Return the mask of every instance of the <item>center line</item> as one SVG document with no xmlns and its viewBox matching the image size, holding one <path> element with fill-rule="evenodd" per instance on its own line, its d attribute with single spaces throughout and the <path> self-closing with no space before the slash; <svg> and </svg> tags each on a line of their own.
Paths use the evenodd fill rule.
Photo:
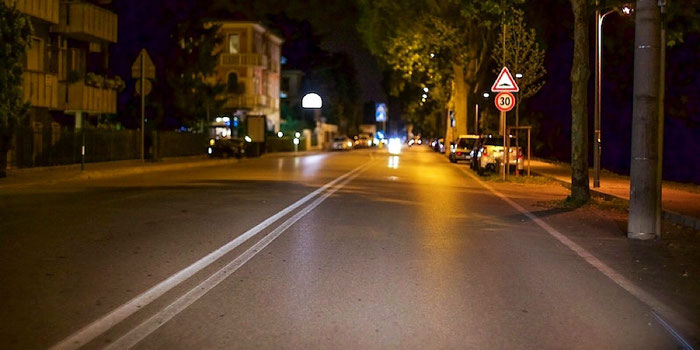
<svg viewBox="0 0 700 350">
<path fill-rule="evenodd" d="M 306 215 L 328 198 L 355 178 L 364 170 L 355 173 L 299 211 L 285 221 L 263 238 L 229 263 L 166 307 L 127 333 L 105 348 L 105 350 L 113 350 L 130 349 L 203 296 L 222 282 L 241 267 L 295 223 Z"/>
<path fill-rule="evenodd" d="M 368 163 L 357 167 L 333 180 L 302 198 L 234 239 L 185 268 L 176 273 L 105 315 L 54 345 L 49 350 L 70 349 L 76 349 L 88 343 L 152 302 L 170 290 L 208 266 L 278 220 L 312 199 L 324 191 L 366 167 Z"/>
</svg>

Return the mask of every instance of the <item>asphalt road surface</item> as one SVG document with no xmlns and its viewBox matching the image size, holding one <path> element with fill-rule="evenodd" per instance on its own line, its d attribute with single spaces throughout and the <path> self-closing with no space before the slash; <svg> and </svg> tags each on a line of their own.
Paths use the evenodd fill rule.
<svg viewBox="0 0 700 350">
<path fill-rule="evenodd" d="M 52 185 L 8 188 L 0 191 L 0 349 L 84 348 L 137 349 L 344 348 L 600 349 L 676 349 L 680 344 L 653 316 L 650 308 L 476 180 L 426 148 L 412 148 L 397 156 L 371 150 L 242 160 L 236 164 L 97 180 L 83 180 Z"/>
</svg>

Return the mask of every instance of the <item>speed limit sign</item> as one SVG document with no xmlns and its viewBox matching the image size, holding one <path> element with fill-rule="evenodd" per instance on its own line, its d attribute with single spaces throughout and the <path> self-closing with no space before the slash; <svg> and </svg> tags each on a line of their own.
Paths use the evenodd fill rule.
<svg viewBox="0 0 700 350">
<path fill-rule="evenodd" d="M 512 93 L 508 92 L 501 92 L 496 95 L 494 102 L 499 111 L 506 112 L 512 110 L 515 104 L 515 98 Z"/>
</svg>

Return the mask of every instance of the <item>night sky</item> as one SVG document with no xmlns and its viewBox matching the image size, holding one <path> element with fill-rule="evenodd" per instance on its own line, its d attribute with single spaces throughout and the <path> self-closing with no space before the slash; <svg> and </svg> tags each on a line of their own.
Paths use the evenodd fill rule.
<svg viewBox="0 0 700 350">
<path fill-rule="evenodd" d="M 556 18 L 556 21 L 528 21 L 536 28 L 546 51 L 545 65 L 548 72 L 545 85 L 539 93 L 524 103 L 521 113 L 534 114 L 541 121 L 540 139 L 542 146 L 538 152 L 539 156 L 567 161 L 570 156 L 570 86 L 569 77 L 573 52 L 572 29 L 573 17 L 567 0 L 529 1 L 526 16 L 530 18 Z M 700 129 L 700 90 L 696 85 L 700 78 L 700 34 L 688 34 L 683 44 L 669 49 L 668 58 L 664 169 L 666 179 L 700 183 L 700 170 L 698 153 Z M 603 155 L 601 159 L 603 167 L 623 174 L 629 171 L 631 130 L 634 26 L 633 19 L 612 14 L 606 18 L 604 28 L 604 52 L 602 114 Z M 187 15 L 171 8 L 168 1 L 148 2 L 137 0 L 115 0 L 112 7 L 119 15 L 119 42 L 112 47 L 112 69 L 132 85 L 129 69 L 139 50 L 144 46 L 150 52 L 157 67 L 168 63 L 168 58 L 161 55 L 172 24 Z M 382 87 L 382 73 L 377 63 L 363 46 L 355 27 L 357 11 L 339 10 L 330 5 L 327 13 L 313 0 L 294 2 L 294 13 L 286 14 L 286 8 L 276 7 L 268 16 L 288 15 L 297 20 L 304 20 L 304 12 L 309 14 L 308 23 L 320 39 L 321 47 L 327 50 L 347 52 L 353 56 L 364 101 L 382 101 L 387 99 Z M 593 76 L 590 77 L 589 128 L 592 136 L 593 98 Z M 132 96 L 129 88 L 120 97 L 120 105 L 125 104 Z M 172 11 L 172 15 L 164 20 L 164 11 Z M 594 38 L 591 30 L 591 51 Z M 283 55 L 295 54 L 283 51 Z"/>
</svg>

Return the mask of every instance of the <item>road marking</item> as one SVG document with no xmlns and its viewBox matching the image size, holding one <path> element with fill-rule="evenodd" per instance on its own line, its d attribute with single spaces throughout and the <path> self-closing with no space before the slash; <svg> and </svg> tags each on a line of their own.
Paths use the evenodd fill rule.
<svg viewBox="0 0 700 350">
<path fill-rule="evenodd" d="M 331 181 L 295 202 L 281 211 L 263 221 L 239 236 L 185 268 L 176 273 L 100 318 L 52 346 L 50 350 L 69 349 L 76 349 L 88 343 L 138 311 L 181 283 L 188 279 L 237 247 L 278 220 L 331 187 L 367 167 L 370 163 L 365 163 Z"/>
<path fill-rule="evenodd" d="M 462 167 L 458 167 L 458 169 L 476 181 L 485 188 L 521 213 L 526 216 L 560 242 L 566 246 L 607 277 L 620 287 L 624 289 L 633 296 L 652 309 L 652 314 L 657 312 L 683 329 L 692 332 L 697 330 L 697 326 L 653 296 L 640 288 L 632 282 L 614 270 L 563 234 L 515 202 L 490 186 L 474 175 L 470 173 Z M 674 333 L 679 336 L 677 332 L 667 329 L 676 340 Z M 668 327 L 672 330 L 667 323 Z"/>
<path fill-rule="evenodd" d="M 105 348 L 105 350 L 113 350 L 130 349 L 199 299 L 226 279 L 267 246 L 285 231 L 336 192 L 358 176 L 365 168 L 347 178 L 286 220 L 263 238 L 229 263 L 166 307 L 137 326 Z"/>
</svg>

